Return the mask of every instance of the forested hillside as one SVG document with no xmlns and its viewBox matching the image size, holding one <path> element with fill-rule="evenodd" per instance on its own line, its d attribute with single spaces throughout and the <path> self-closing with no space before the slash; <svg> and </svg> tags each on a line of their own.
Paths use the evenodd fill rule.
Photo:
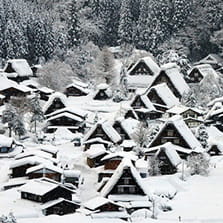
<svg viewBox="0 0 223 223">
<path fill-rule="evenodd" d="M 4 60 L 10 58 L 26 58 L 32 63 L 44 62 L 54 58 L 64 61 L 68 58 L 68 50 L 72 50 L 77 56 L 79 51 L 85 52 L 84 46 L 90 42 L 101 48 L 104 46 L 122 46 L 130 50 L 133 48 L 143 49 L 149 51 L 156 56 L 170 49 L 176 50 L 178 54 L 187 56 L 192 61 L 197 60 L 210 53 L 221 53 L 223 45 L 223 2 L 220 0 L 166 0 L 159 1 L 155 0 L 73 0 L 66 1 L 64 0 L 0 0 L 0 57 Z M 83 59 L 78 58 L 80 62 Z"/>
</svg>

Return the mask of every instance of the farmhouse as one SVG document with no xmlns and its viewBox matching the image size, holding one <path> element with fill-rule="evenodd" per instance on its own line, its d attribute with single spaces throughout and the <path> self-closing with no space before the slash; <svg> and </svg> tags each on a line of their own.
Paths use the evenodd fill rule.
<svg viewBox="0 0 223 223">
<path fill-rule="evenodd" d="M 64 92 L 64 93 L 67 97 L 72 96 L 84 96 L 88 95 L 89 92 L 87 88 L 88 86 L 88 85 L 82 82 L 78 81 L 72 81 L 74 82 L 66 86 L 66 88 Z"/>
<path fill-rule="evenodd" d="M 103 84 L 99 84 L 97 87 L 97 90 L 94 96 L 93 97 L 94 100 L 106 100 L 111 98 L 112 97 L 112 93 L 110 88 L 108 87 L 110 86 L 104 83 L 101 83 Z"/>
</svg>

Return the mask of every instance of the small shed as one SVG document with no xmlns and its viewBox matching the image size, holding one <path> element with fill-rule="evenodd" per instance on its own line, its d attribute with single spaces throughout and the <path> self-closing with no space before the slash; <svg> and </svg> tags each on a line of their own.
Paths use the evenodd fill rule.
<svg viewBox="0 0 223 223">
<path fill-rule="evenodd" d="M 72 96 L 76 97 L 79 96 L 85 96 L 89 94 L 88 85 L 80 81 L 73 81 L 73 83 L 69 84 L 66 88 L 64 92 L 64 93 L 67 97 Z"/>
</svg>

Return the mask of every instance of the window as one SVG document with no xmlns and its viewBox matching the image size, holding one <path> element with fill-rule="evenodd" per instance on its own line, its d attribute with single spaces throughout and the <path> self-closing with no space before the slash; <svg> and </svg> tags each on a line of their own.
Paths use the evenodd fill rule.
<svg viewBox="0 0 223 223">
<path fill-rule="evenodd" d="M 163 138 L 162 137 L 161 142 L 163 144 L 167 142 L 167 139 Z"/>
<path fill-rule="evenodd" d="M 124 188 L 122 187 L 118 187 L 118 191 L 117 189 L 118 193 L 124 193 Z"/>
<path fill-rule="evenodd" d="M 128 178 L 124 178 L 124 184 L 127 185 L 129 184 L 129 179 Z"/>
<path fill-rule="evenodd" d="M 167 132 L 167 136 L 171 136 L 170 137 L 174 136 L 174 131 L 172 130 L 168 130 Z"/>
<path fill-rule="evenodd" d="M 173 141 L 174 144 L 179 144 L 180 142 L 180 140 L 178 139 L 174 139 L 174 143 Z"/>
<path fill-rule="evenodd" d="M 135 185 L 134 187 L 130 187 L 129 189 L 129 193 L 135 193 L 136 191 Z"/>
</svg>

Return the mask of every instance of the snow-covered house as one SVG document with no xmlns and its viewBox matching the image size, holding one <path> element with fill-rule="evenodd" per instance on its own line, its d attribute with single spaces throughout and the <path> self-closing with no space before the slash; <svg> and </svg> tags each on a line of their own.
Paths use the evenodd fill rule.
<svg viewBox="0 0 223 223">
<path fill-rule="evenodd" d="M 85 151 L 89 149 L 91 146 L 91 145 L 98 144 L 103 144 L 103 146 L 107 149 L 112 146 L 113 143 L 111 141 L 103 140 L 103 139 L 99 137 L 95 137 L 97 138 L 94 138 L 87 140 L 83 142 L 84 148 Z"/>
<path fill-rule="evenodd" d="M 64 93 L 67 97 L 72 96 L 84 96 L 88 95 L 89 91 L 88 89 L 88 85 L 87 84 L 80 81 L 74 80 L 72 80 L 74 81 L 70 84 L 66 86 Z"/>
<path fill-rule="evenodd" d="M 85 152 L 87 159 L 87 163 L 89 167 L 94 168 L 92 167 L 97 167 L 101 165 L 103 165 L 103 163 L 101 161 L 102 158 L 108 154 L 108 152 L 103 144 L 95 144 L 91 145 L 89 149 Z"/>
<path fill-rule="evenodd" d="M 52 201 L 59 198 L 63 198 L 68 200 L 72 200 L 72 194 L 75 192 L 64 185 L 62 184 L 47 178 L 42 178 L 40 179 L 35 179 L 30 181 L 24 185 L 19 188 L 19 190 L 21 193 L 21 198 L 41 203 L 45 203 L 49 201 Z"/>
<path fill-rule="evenodd" d="M 158 151 L 162 148 L 166 148 L 168 150 L 173 150 L 177 152 L 180 158 L 186 160 L 188 156 L 192 154 L 192 152 L 196 152 L 192 150 L 190 150 L 187 148 L 176 145 L 171 142 L 166 142 L 168 143 L 164 143 L 164 144 L 153 147 L 147 148 L 145 151 L 145 158 L 148 159 L 150 157 L 154 157 L 157 152 Z"/>
<path fill-rule="evenodd" d="M 217 73 L 210 64 L 200 64 L 202 65 L 197 65 L 195 66 L 189 71 L 188 72 L 189 83 L 200 83 L 200 82 L 204 77 L 209 76 L 214 79 L 220 78 L 219 77 L 219 75 Z"/>
<path fill-rule="evenodd" d="M 48 178 L 56 181 L 59 182 L 61 181 L 61 177 L 63 170 L 60 168 L 49 163 L 43 163 L 45 164 L 40 164 L 29 168 L 26 170 L 26 174 L 30 180 L 31 179 L 46 177 Z"/>
<path fill-rule="evenodd" d="M 142 179 L 130 160 L 128 159 L 123 159 L 123 160 L 114 173 L 102 189 L 101 194 L 102 196 L 112 200 L 115 201 L 129 202 L 134 201 L 148 201 L 149 192 L 147 188 L 146 188 Z"/>
<path fill-rule="evenodd" d="M 171 108 L 166 111 L 170 118 L 171 117 L 175 115 L 179 115 L 182 116 L 186 124 L 191 128 L 197 127 L 198 126 L 204 122 L 203 117 L 204 113 L 205 112 L 199 109 L 190 107 L 189 107 L 182 105 L 178 105 Z"/>
<path fill-rule="evenodd" d="M 65 95 L 59 92 L 57 92 L 55 93 L 50 96 L 48 101 L 44 104 L 43 109 L 44 114 L 47 115 L 51 113 L 56 111 L 57 110 L 65 108 L 67 104 L 67 99 Z"/>
<path fill-rule="evenodd" d="M 50 116 L 46 121 L 47 121 L 46 126 L 46 133 L 54 133 L 58 128 L 65 127 L 74 133 L 77 132 L 83 132 L 85 128 L 85 119 L 73 113 L 67 112 L 59 112 L 59 114 L 56 110 L 55 114 Z"/>
<path fill-rule="evenodd" d="M 180 73 L 179 67 L 174 63 L 170 63 L 163 65 L 160 72 L 149 86 L 149 88 L 150 88 L 158 84 L 164 83 L 168 84 L 167 85 L 176 97 L 180 99 L 183 95 L 185 93 L 189 91 L 189 87 L 187 83 L 185 81 L 182 73 Z"/>
<path fill-rule="evenodd" d="M 12 60 L 8 60 L 3 70 L 7 77 L 10 79 L 18 82 L 26 80 L 33 76 L 33 73 L 27 61 L 28 60 L 22 59 L 10 59 Z"/>
<path fill-rule="evenodd" d="M 93 97 L 94 100 L 106 100 L 111 98 L 112 96 L 112 92 L 108 85 L 104 83 L 100 84 L 97 87 L 97 89 L 95 95 Z"/>
<path fill-rule="evenodd" d="M 51 89 L 47 87 L 40 87 L 39 89 L 38 87 L 38 92 L 40 96 L 40 98 L 41 100 L 48 101 L 50 96 L 50 95 L 54 93 L 54 90 Z"/>
<path fill-rule="evenodd" d="M 71 214 L 76 212 L 76 210 L 80 208 L 80 204 L 74 201 L 69 200 L 62 198 L 58 198 L 58 199 L 51 201 L 48 202 L 42 205 L 41 207 L 43 215 L 47 216 L 50 215 L 58 215 L 63 216 L 61 215 Z"/>
<path fill-rule="evenodd" d="M 195 150 L 202 147 L 200 143 L 189 128 L 184 121 L 181 116 L 176 115 L 172 117 L 168 120 L 166 122 L 151 142 L 150 141 L 149 147 L 152 147 L 161 145 L 167 142 L 171 142 L 176 145 L 190 149 Z"/>
<path fill-rule="evenodd" d="M 114 144 L 116 144 L 120 142 L 121 141 L 121 137 L 119 134 L 112 126 L 108 121 L 101 121 L 97 123 L 88 131 L 83 140 L 85 142 L 91 140 L 89 139 L 99 138 L 104 139 L 102 140 L 108 141 Z"/>
<path fill-rule="evenodd" d="M 208 55 L 204 58 L 194 64 L 209 64 L 216 70 L 220 70 L 223 66 L 223 58 L 216 54 L 210 54 Z"/>
<path fill-rule="evenodd" d="M 168 109 L 180 103 L 178 98 L 175 96 L 166 83 L 160 83 L 162 84 L 158 84 L 148 89 L 145 94 L 152 103 L 154 107 L 158 110 L 162 111 L 166 111 Z"/>
<path fill-rule="evenodd" d="M 29 88 L 23 85 L 18 84 L 14 81 L 10 80 L 6 77 L 3 75 L 1 75 L 0 78 L 0 94 L 4 96 L 4 100 L 7 102 L 12 96 L 19 97 L 24 97 L 30 94 L 32 90 L 32 89 Z"/>
<path fill-rule="evenodd" d="M 154 156 L 154 158 L 156 158 L 159 163 L 159 167 L 161 175 L 162 174 L 173 174 L 177 172 L 177 168 L 180 163 L 181 163 L 181 159 L 176 150 L 172 149 L 171 146 L 160 146 L 156 152 Z"/>
<path fill-rule="evenodd" d="M 126 75 L 127 85 L 128 90 L 132 92 L 133 91 L 134 91 L 138 88 L 147 88 L 151 83 L 155 77 L 159 74 L 160 70 L 160 68 L 156 62 L 155 62 L 150 56 L 139 59 L 130 69 L 129 68 Z"/>
<path fill-rule="evenodd" d="M 63 180 L 65 184 L 71 184 L 77 187 L 82 183 L 83 178 L 81 174 L 81 171 L 72 169 L 73 170 L 67 169 L 66 168 L 63 172 L 63 178 L 64 178 Z"/>
<path fill-rule="evenodd" d="M 118 203 L 103 197 L 97 196 L 99 197 L 95 197 L 84 203 L 83 205 L 85 209 L 89 210 L 89 215 L 93 218 L 113 218 L 111 219 L 120 218 L 126 221 L 129 217 L 129 215 L 125 209 L 125 207 Z"/>
<path fill-rule="evenodd" d="M 209 145 L 209 148 L 207 149 L 207 153 L 211 156 L 223 155 L 223 145 L 222 145 L 218 143 L 216 143 Z"/>
</svg>

